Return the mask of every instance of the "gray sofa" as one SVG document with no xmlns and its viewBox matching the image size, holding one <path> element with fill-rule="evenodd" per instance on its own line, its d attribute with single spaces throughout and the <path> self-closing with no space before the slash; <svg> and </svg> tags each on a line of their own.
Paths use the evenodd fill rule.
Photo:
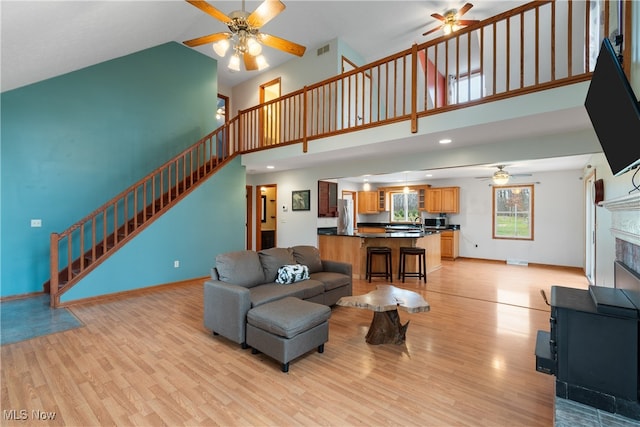
<svg viewBox="0 0 640 427">
<path fill-rule="evenodd" d="M 216 257 L 216 265 L 211 271 L 211 278 L 204 282 L 204 325 L 216 335 L 220 335 L 240 344 L 246 349 L 246 331 L 247 313 L 251 308 L 287 297 L 295 297 L 312 302 L 332 306 L 343 296 L 352 296 L 352 264 L 326 260 L 321 260 L 319 250 L 312 246 L 301 246 L 286 248 L 274 248 L 258 251 L 243 250 L 221 254 Z M 309 279 L 289 284 L 279 284 L 275 282 L 279 267 L 292 264 L 306 265 L 309 270 Z"/>
</svg>

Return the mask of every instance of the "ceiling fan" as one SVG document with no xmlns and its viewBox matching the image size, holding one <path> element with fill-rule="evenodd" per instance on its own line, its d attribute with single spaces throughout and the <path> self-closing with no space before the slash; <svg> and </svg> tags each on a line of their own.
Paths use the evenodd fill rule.
<svg viewBox="0 0 640 427">
<path fill-rule="evenodd" d="M 286 6 L 279 0 L 265 0 L 251 13 L 245 11 L 245 1 L 242 0 L 242 10 L 233 11 L 228 16 L 205 1 L 185 0 L 189 3 L 228 26 L 229 32 L 219 32 L 182 42 L 189 47 L 194 47 L 209 43 L 214 43 L 213 47 L 218 55 L 224 56 L 229 48 L 233 47 L 233 53 L 228 67 L 235 71 L 239 71 L 240 57 L 244 60 L 245 69 L 249 71 L 262 69 L 269 65 L 261 54 L 262 44 L 298 56 L 303 56 L 306 47 L 275 36 L 260 32 L 260 28 L 284 10 Z"/>
<path fill-rule="evenodd" d="M 512 177 L 527 177 L 533 174 L 511 174 L 505 170 L 504 171 L 505 165 L 495 165 L 498 169 L 492 176 L 486 177 L 476 177 L 476 179 L 481 179 L 485 180 L 487 179 L 491 179 L 494 185 L 506 185 Z"/>
<path fill-rule="evenodd" d="M 479 20 L 461 20 L 460 18 L 474 6 L 470 3 L 466 3 L 460 10 L 453 9 L 446 11 L 443 15 L 436 13 L 431 14 L 432 17 L 442 22 L 439 26 L 428 31 L 422 34 L 425 36 L 442 29 L 445 35 L 447 35 L 457 30 L 462 27 L 474 24 L 479 22 Z"/>
</svg>

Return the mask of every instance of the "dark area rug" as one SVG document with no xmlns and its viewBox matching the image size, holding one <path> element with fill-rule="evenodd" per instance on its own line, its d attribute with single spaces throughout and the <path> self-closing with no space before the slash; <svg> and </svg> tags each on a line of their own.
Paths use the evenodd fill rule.
<svg viewBox="0 0 640 427">
<path fill-rule="evenodd" d="M 54 309 L 49 306 L 50 302 L 49 294 L 35 297 L 13 300 L 0 303 L 0 345 L 13 343 L 41 336 L 76 328 L 84 325 L 67 309 L 63 308 Z"/>
</svg>

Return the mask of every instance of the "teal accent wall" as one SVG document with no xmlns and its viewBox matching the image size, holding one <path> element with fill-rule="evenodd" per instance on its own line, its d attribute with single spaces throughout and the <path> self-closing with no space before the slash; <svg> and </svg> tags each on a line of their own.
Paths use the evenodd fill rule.
<svg viewBox="0 0 640 427">
<path fill-rule="evenodd" d="M 49 237 L 52 232 L 62 232 L 114 196 L 213 130 L 217 126 L 215 118 L 217 95 L 217 61 L 177 43 L 172 42 L 1 94 L 0 245 L 0 297 L 42 292 L 43 283 L 49 279 Z M 179 269 L 170 279 L 187 279 L 186 269 Z M 42 228 L 30 228 L 30 219 L 42 219 Z M 180 224 L 196 228 L 210 226 L 208 222 Z M 180 230 L 175 228 L 175 239 L 180 238 Z M 243 224 L 237 232 L 243 234 Z M 195 276 L 208 274 L 205 270 Z"/>
<path fill-rule="evenodd" d="M 100 265 L 61 297 L 62 302 L 168 283 L 210 275 L 210 269 L 214 266 L 216 254 L 245 248 L 245 217 L 237 213 L 244 213 L 246 207 L 245 172 L 239 157 L 235 159 L 201 185 L 176 206 L 153 223 L 134 239 Z M 175 260 L 180 262 L 180 268 L 174 268 Z"/>
</svg>

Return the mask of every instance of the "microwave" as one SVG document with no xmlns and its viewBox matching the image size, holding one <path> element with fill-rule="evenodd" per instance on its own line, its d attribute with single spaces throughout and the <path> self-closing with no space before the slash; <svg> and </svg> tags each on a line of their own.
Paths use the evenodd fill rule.
<svg viewBox="0 0 640 427">
<path fill-rule="evenodd" d="M 436 217 L 434 218 L 425 218 L 424 223 L 425 227 L 436 228 L 447 228 L 448 224 L 448 218 L 446 217 Z"/>
</svg>

